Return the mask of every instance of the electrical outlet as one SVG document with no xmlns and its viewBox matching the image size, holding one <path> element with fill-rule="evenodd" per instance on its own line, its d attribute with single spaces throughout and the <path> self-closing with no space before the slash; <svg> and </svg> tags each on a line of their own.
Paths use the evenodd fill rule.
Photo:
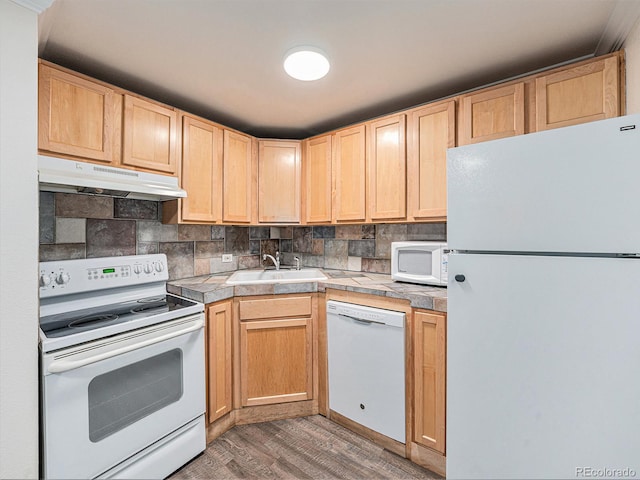
<svg viewBox="0 0 640 480">
<path fill-rule="evenodd" d="M 232 262 L 233 258 L 233 255 L 231 254 L 223 254 L 222 257 L 222 263 L 228 263 Z"/>
</svg>

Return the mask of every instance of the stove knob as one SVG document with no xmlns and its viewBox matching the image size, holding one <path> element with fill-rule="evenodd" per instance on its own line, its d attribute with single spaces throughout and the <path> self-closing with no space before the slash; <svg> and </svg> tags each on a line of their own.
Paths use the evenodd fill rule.
<svg viewBox="0 0 640 480">
<path fill-rule="evenodd" d="M 133 270 L 135 274 L 140 274 L 142 271 L 142 266 L 138 264 L 136 264 L 135 266 L 134 264 Z"/>
<path fill-rule="evenodd" d="M 150 264 L 146 264 L 144 268 L 145 273 L 150 274 L 153 272 L 153 266 Z"/>
<path fill-rule="evenodd" d="M 66 284 L 69 282 L 70 278 L 69 274 L 62 272 L 57 276 L 55 280 L 56 282 L 57 283 L 61 285 Z"/>
<path fill-rule="evenodd" d="M 51 284 L 51 278 L 50 276 L 46 274 L 42 274 L 40 277 L 40 286 L 45 287 L 46 287 Z"/>
<path fill-rule="evenodd" d="M 155 270 L 158 272 L 162 272 L 164 269 L 164 264 L 163 266 L 162 262 L 156 262 L 155 265 Z"/>
</svg>

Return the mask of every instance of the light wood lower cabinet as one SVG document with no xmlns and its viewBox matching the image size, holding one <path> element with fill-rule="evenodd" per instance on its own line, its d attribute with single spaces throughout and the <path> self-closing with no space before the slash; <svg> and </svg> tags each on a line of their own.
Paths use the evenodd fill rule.
<svg viewBox="0 0 640 480">
<path fill-rule="evenodd" d="M 314 351 L 313 347 L 315 310 L 316 298 L 309 295 L 300 296 L 282 296 L 262 298 L 244 299 L 238 301 L 238 315 L 240 322 L 239 367 L 241 407 L 246 407 L 307 400 L 313 399 L 314 395 L 313 381 L 314 363 Z"/>
<path fill-rule="evenodd" d="M 228 413 L 232 410 L 232 299 L 207 306 L 207 363 L 206 367 L 207 377 L 207 422 L 211 423 Z"/>
<path fill-rule="evenodd" d="M 241 322 L 241 393 L 243 406 L 263 405 L 312 399 L 313 394 L 312 381 L 312 327 L 311 318 L 302 318 L 298 319 L 285 319 Z"/>
<path fill-rule="evenodd" d="M 446 378 L 446 315 L 437 312 L 414 310 L 414 328 L 413 337 L 414 359 L 413 377 L 414 387 L 414 434 L 413 441 L 443 454 L 445 453 Z"/>
</svg>

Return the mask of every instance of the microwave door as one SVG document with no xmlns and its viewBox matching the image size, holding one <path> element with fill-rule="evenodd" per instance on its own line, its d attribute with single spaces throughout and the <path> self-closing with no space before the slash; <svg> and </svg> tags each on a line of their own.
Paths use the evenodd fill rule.
<svg viewBox="0 0 640 480">
<path fill-rule="evenodd" d="M 422 248 L 407 248 L 398 250 L 398 272 L 405 274 L 410 274 L 424 276 L 431 276 L 433 272 L 433 252 Z"/>
<path fill-rule="evenodd" d="M 438 251 L 434 251 L 424 248 L 404 248 L 398 250 L 398 278 L 405 281 L 422 283 L 429 282 L 437 282 L 440 280 L 433 272 L 439 272 L 439 265 L 440 261 Z"/>
</svg>

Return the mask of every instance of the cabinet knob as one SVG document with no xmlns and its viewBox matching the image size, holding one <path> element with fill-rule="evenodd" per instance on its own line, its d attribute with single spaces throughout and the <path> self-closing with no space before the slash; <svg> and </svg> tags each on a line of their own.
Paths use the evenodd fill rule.
<svg viewBox="0 0 640 480">
<path fill-rule="evenodd" d="M 456 281 L 461 283 L 465 281 L 466 279 L 465 275 L 461 274 L 458 274 L 454 277 Z"/>
</svg>

